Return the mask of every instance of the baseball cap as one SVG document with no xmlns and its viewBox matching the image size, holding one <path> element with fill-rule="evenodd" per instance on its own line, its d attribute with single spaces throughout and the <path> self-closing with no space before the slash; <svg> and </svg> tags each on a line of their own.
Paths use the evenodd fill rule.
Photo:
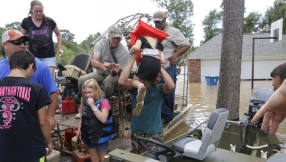
<svg viewBox="0 0 286 162">
<path fill-rule="evenodd" d="M 118 28 L 114 26 L 112 26 L 109 31 L 109 35 L 112 37 L 117 37 L 122 38 L 122 34 L 123 34 L 121 30 L 121 29 Z"/>
<path fill-rule="evenodd" d="M 30 38 L 28 36 L 24 36 L 20 31 L 16 30 L 7 30 L 2 36 L 2 43 L 3 43 L 9 40 L 18 40 L 19 38 L 23 38 L 27 41 L 30 41 Z"/>
<path fill-rule="evenodd" d="M 163 21 L 164 19 L 165 17 L 166 19 L 166 14 L 162 11 L 158 11 L 153 14 L 155 15 L 161 15 L 163 16 L 159 18 L 157 17 L 158 18 L 153 18 L 153 21 Z"/>
</svg>

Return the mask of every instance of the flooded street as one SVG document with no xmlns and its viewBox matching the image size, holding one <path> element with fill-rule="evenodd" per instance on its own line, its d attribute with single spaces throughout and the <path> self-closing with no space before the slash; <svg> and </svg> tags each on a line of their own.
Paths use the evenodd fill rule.
<svg viewBox="0 0 286 162">
<path fill-rule="evenodd" d="M 188 103 L 192 105 L 190 112 L 185 121 L 180 124 L 173 132 L 172 130 L 172 135 L 169 135 L 163 138 L 166 140 L 172 138 L 178 135 L 191 130 L 191 128 L 195 128 L 199 124 L 204 121 L 208 119 L 210 114 L 214 110 L 216 105 L 217 95 L 218 86 L 207 86 L 205 82 L 193 82 L 189 84 L 189 101 Z M 243 120 L 245 117 L 244 113 L 248 112 L 250 98 L 255 91 L 261 88 L 272 88 L 272 81 L 254 81 L 254 88 L 255 89 L 251 90 L 251 81 L 241 81 L 240 96 L 240 106 L 239 110 L 240 116 L 240 120 Z M 278 137 L 281 141 L 286 142 L 286 120 L 280 126 L 277 133 L 276 133 Z"/>
</svg>

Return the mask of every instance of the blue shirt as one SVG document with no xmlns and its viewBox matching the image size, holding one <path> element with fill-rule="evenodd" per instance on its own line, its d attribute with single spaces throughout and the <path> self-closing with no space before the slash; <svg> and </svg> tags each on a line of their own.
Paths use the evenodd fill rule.
<svg viewBox="0 0 286 162">
<path fill-rule="evenodd" d="M 160 133 L 164 130 L 163 129 L 161 118 L 161 106 L 164 100 L 167 95 L 163 92 L 162 85 L 164 84 L 157 84 L 156 86 L 152 87 L 146 87 L 147 91 L 146 90 L 146 95 L 144 101 L 144 105 L 140 114 L 140 115 L 136 116 L 132 115 L 131 120 L 131 130 L 136 133 L 141 134 L 155 134 Z M 135 108 L 137 103 L 136 100 L 137 92 L 137 88 L 134 88 L 129 91 L 131 95 L 132 101 L 132 112 Z"/>
<path fill-rule="evenodd" d="M 40 84 L 43 85 L 49 94 L 53 93 L 58 91 L 58 88 L 54 79 L 52 75 L 48 66 L 43 62 L 36 58 L 36 70 L 34 74 L 30 80 Z M 9 75 L 11 71 L 10 68 L 8 60 L 5 58 L 1 60 L 0 61 L 0 79 L 5 77 L 5 76 Z"/>
</svg>

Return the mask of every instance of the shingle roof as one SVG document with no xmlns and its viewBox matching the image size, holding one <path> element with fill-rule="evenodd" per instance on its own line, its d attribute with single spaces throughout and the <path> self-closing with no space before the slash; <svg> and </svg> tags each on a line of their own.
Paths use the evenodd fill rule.
<svg viewBox="0 0 286 162">
<path fill-rule="evenodd" d="M 276 42 L 270 43 L 270 39 L 256 39 L 255 42 L 255 56 L 277 56 L 286 55 L 286 35 L 283 35 L 283 37 L 282 41 L 278 41 Z M 222 35 L 217 35 L 190 54 L 188 56 L 189 59 L 198 58 L 220 58 L 221 52 Z M 253 38 L 260 37 L 270 37 L 270 33 L 264 33 L 262 34 L 244 34 L 243 37 L 243 43 L 242 56 L 252 56 L 252 46 Z"/>
</svg>

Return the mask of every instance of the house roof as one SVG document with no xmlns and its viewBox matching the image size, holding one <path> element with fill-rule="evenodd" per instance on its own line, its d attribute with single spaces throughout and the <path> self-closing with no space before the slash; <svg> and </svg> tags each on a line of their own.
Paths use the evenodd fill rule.
<svg viewBox="0 0 286 162">
<path fill-rule="evenodd" d="M 279 56 L 286 55 L 286 35 L 283 35 L 283 40 L 271 43 L 270 44 L 270 39 L 255 39 L 255 56 Z M 217 35 L 190 54 L 188 55 L 188 59 L 194 59 L 199 58 L 197 59 L 210 58 L 220 58 L 221 54 L 222 35 Z M 242 55 L 243 57 L 252 56 L 252 50 L 253 38 L 262 37 L 270 37 L 270 33 L 265 33 L 261 34 L 244 34 L 243 37 L 243 44 Z"/>
</svg>

